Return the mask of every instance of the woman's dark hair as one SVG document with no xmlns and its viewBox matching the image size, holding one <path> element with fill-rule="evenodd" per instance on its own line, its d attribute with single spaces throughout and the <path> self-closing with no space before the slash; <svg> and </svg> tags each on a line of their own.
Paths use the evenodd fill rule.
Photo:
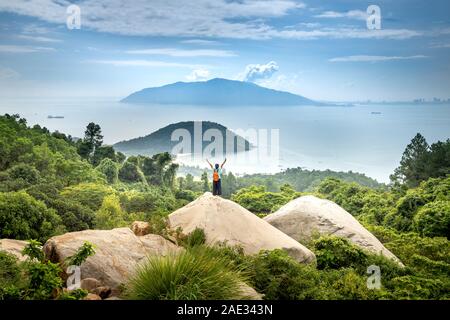
<svg viewBox="0 0 450 320">
<path fill-rule="evenodd" d="M 216 170 L 217 169 L 219 168 L 219 164 L 216 163 L 215 166 Z"/>
</svg>

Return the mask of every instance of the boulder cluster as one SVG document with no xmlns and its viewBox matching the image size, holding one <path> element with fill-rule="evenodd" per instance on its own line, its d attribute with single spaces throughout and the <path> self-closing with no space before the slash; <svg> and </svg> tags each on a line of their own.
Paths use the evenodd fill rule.
<svg viewBox="0 0 450 320">
<path fill-rule="evenodd" d="M 361 225 L 353 216 L 335 203 L 312 196 L 304 196 L 291 201 L 276 212 L 262 219 L 236 203 L 213 195 L 207 192 L 196 200 L 170 214 L 168 218 L 168 226 L 170 230 L 182 230 L 183 234 L 188 234 L 198 228 L 203 229 L 208 246 L 218 243 L 241 246 L 246 254 L 254 254 L 262 250 L 282 249 L 300 263 L 315 263 L 315 254 L 301 244 L 311 240 L 314 235 L 334 235 L 345 238 L 366 250 L 383 255 L 401 264 L 399 260 L 388 250 L 384 247 L 378 239 Z M 46 258 L 53 262 L 63 263 L 67 257 L 71 256 L 87 241 L 95 246 L 95 254 L 89 257 L 81 266 L 81 288 L 90 292 L 85 299 L 92 300 L 120 300 L 122 286 L 132 274 L 137 266 L 148 256 L 174 254 L 184 249 L 176 244 L 177 240 L 150 233 L 151 227 L 148 222 L 135 221 L 130 228 L 118 228 L 110 230 L 87 230 L 68 233 L 53 237 L 46 242 L 43 248 Z M 28 242 L 16 240 L 4 239 L 0 241 L 0 249 L 9 252 L 23 261 L 25 257 L 20 253 Z M 262 298 L 255 290 L 243 284 L 243 288 L 255 299 Z"/>
</svg>

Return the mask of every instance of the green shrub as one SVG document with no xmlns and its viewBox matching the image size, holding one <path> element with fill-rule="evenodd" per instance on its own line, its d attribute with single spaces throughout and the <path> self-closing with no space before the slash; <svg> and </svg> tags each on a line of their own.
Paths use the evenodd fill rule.
<svg viewBox="0 0 450 320">
<path fill-rule="evenodd" d="M 409 275 L 407 276 L 399 277 L 392 280 L 393 291 L 390 297 L 392 299 L 420 299 L 418 300 L 427 299 L 446 299 L 450 298 L 450 283 L 445 283 L 440 279 L 433 279 L 414 276 Z"/>
<path fill-rule="evenodd" d="M 179 239 L 179 245 L 180 243 L 183 247 L 190 248 L 198 246 L 205 244 L 206 240 L 206 236 L 204 230 L 200 228 L 197 228 L 187 235 L 183 236 Z"/>
<path fill-rule="evenodd" d="M 297 193 L 283 192 L 266 192 L 265 187 L 261 186 L 250 186 L 252 187 L 241 189 L 231 196 L 231 200 L 239 204 L 250 211 L 256 214 L 263 213 L 267 214 L 275 211 L 295 197 Z M 287 186 L 283 190 L 288 191 Z"/>
<path fill-rule="evenodd" d="M 414 222 L 417 230 L 422 236 L 433 237 L 437 237 L 441 236 L 450 239 L 450 201 L 436 201 L 427 204 L 419 210 L 414 218 Z"/>
<path fill-rule="evenodd" d="M 22 294 L 21 288 L 23 285 L 23 273 L 17 258 L 13 255 L 3 251 L 0 251 L 0 300 L 16 300 L 21 298 Z"/>
<path fill-rule="evenodd" d="M 314 242 L 314 251 L 316 255 L 318 269 L 335 269 L 353 267 L 364 265 L 368 266 L 367 263 L 368 256 L 365 251 L 364 251 L 344 238 L 340 238 L 335 236 L 323 236 Z"/>
<path fill-rule="evenodd" d="M 281 250 L 274 250 L 272 251 L 262 251 L 248 264 L 251 271 L 251 283 L 256 290 L 264 294 L 264 298 L 270 300 L 320 300 L 343 299 L 374 299 L 382 295 L 382 291 L 377 291 L 369 290 L 366 285 L 366 276 L 362 276 L 352 269 L 336 269 L 318 270 L 314 265 L 306 265 L 298 263 L 285 252 Z"/>
<path fill-rule="evenodd" d="M 190 202 L 196 199 L 196 193 L 190 190 L 177 190 L 175 193 L 175 198 L 185 200 Z"/>
<path fill-rule="evenodd" d="M 0 238 L 9 238 L 22 240 L 31 239 L 45 240 L 56 233 L 61 232 L 61 218 L 52 210 L 47 208 L 44 203 L 35 199 L 23 191 L 18 192 L 0 193 Z"/>
<path fill-rule="evenodd" d="M 32 166 L 29 165 L 24 163 L 20 163 L 12 167 L 7 171 L 11 179 L 21 179 L 29 184 L 37 184 L 40 179 L 40 175 L 38 170 Z"/>
<path fill-rule="evenodd" d="M 76 290 L 66 291 L 64 290 L 58 295 L 57 300 L 81 300 L 87 296 L 88 295 L 88 291 L 83 289 L 74 289 Z"/>
<path fill-rule="evenodd" d="M 66 263 L 69 266 L 74 265 L 79 266 L 86 261 L 87 258 L 95 254 L 94 245 L 91 243 L 86 241 L 83 244 L 77 251 L 75 254 L 67 258 Z"/>
<path fill-rule="evenodd" d="M 137 165 L 133 163 L 129 160 L 125 161 L 122 166 L 119 170 L 118 173 L 118 177 L 121 181 L 130 183 L 137 182 L 145 182 L 146 180 L 142 172 Z"/>
<path fill-rule="evenodd" d="M 151 256 L 144 264 L 137 268 L 135 275 L 130 280 L 127 287 L 127 294 L 128 298 L 140 300 L 198 300 L 221 299 L 238 299 L 243 297 L 240 291 L 240 286 L 246 277 L 225 258 L 215 255 L 214 251 L 204 247 L 196 247 L 174 255 L 164 256 Z"/>
<path fill-rule="evenodd" d="M 99 210 L 96 212 L 95 223 L 96 228 L 100 229 L 109 230 L 114 228 L 127 226 L 130 222 L 127 218 L 127 214 L 122 208 L 120 204 L 119 198 L 114 194 L 105 197 L 101 206 Z"/>
<path fill-rule="evenodd" d="M 111 187 L 102 184 L 92 183 L 82 183 L 74 186 L 64 188 L 61 192 L 61 196 L 65 199 L 71 200 L 82 205 L 90 208 L 91 210 L 96 211 L 99 209 L 102 204 L 104 198 L 108 195 L 114 194 L 116 192 Z"/>
<path fill-rule="evenodd" d="M 57 264 L 48 261 L 44 263 L 40 262 L 29 261 L 25 263 L 26 267 L 26 272 L 29 278 L 29 282 L 26 289 L 26 294 L 30 299 L 39 300 L 43 300 L 48 299 L 55 298 L 57 294 L 62 288 L 63 282 L 60 276 L 62 272 L 61 267 Z"/>
<path fill-rule="evenodd" d="M 102 173 L 106 176 L 106 179 L 109 184 L 114 184 L 118 182 L 118 164 L 112 160 L 108 158 L 104 158 L 96 168 L 96 170 Z"/>
<path fill-rule="evenodd" d="M 33 240 L 29 240 L 27 245 L 26 245 L 22 251 L 22 254 L 28 256 L 29 259 L 32 260 L 34 259 L 40 262 L 43 262 L 45 257 L 44 258 L 44 254 L 42 250 L 42 245 L 39 241 Z"/>
</svg>

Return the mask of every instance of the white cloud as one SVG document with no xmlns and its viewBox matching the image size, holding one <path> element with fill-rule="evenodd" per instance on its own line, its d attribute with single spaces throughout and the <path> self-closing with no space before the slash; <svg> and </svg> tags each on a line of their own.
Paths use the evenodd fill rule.
<svg viewBox="0 0 450 320">
<path fill-rule="evenodd" d="M 7 53 L 29 53 L 51 51 L 55 51 L 55 49 L 50 47 L 41 47 L 31 46 L 11 45 L 0 45 L 0 52 Z"/>
<path fill-rule="evenodd" d="M 209 78 L 210 77 L 210 73 L 209 70 L 205 69 L 194 69 L 187 77 L 186 75 L 186 79 L 190 81 L 196 81 L 205 80 Z"/>
<path fill-rule="evenodd" d="M 188 50 L 172 48 L 154 48 L 150 49 L 130 50 L 125 53 L 132 54 L 155 55 L 164 55 L 174 57 L 233 57 L 237 55 L 233 52 L 224 50 L 214 50 L 206 49 L 192 50 Z"/>
<path fill-rule="evenodd" d="M 354 56 L 338 57 L 330 59 L 328 60 L 331 62 L 380 62 L 398 60 L 406 60 L 419 59 L 428 58 L 428 57 L 424 55 L 404 56 L 380 56 L 360 55 L 356 55 Z"/>
<path fill-rule="evenodd" d="M 422 32 L 405 29 L 388 29 L 374 30 L 350 28 L 321 28 L 323 29 L 309 30 L 289 30 L 277 31 L 272 36 L 282 38 L 302 40 L 311 40 L 324 38 L 341 39 L 395 39 L 399 40 L 406 39 L 423 35 Z M 271 35 L 270 31 L 267 35 Z"/>
<path fill-rule="evenodd" d="M 77 2 L 81 9 L 81 28 L 123 35 L 150 36 L 219 37 L 241 39 L 261 39 L 280 38 L 306 40 L 322 38 L 389 39 L 405 39 L 423 34 L 419 32 L 405 29 L 386 29 L 375 32 L 364 29 L 353 29 L 343 28 L 307 30 L 277 28 L 266 23 L 267 19 L 282 17 L 296 10 L 305 8 L 305 4 L 290 0 L 243 0 L 239 1 L 217 0 L 198 0 L 194 1 L 176 0 L 136 0 L 131 4 L 124 0 L 85 0 Z M 66 19 L 66 9 L 70 2 L 66 0 L 17 0 L 0 2 L 0 10 L 35 17 L 48 22 L 65 25 Z M 356 10 L 345 13 L 348 17 L 361 18 L 361 12 Z"/>
<path fill-rule="evenodd" d="M 18 35 L 18 38 L 26 40 L 34 41 L 39 42 L 54 43 L 58 42 L 62 42 L 63 41 L 59 39 L 51 38 L 40 36 L 25 35 L 21 34 L 23 35 Z"/>
<path fill-rule="evenodd" d="M 315 16 L 315 17 L 322 18 L 346 18 L 360 20 L 366 20 L 368 16 L 368 15 L 365 11 L 357 10 L 353 10 L 346 12 L 326 11 L 320 14 Z"/>
<path fill-rule="evenodd" d="M 201 45 L 216 45 L 220 44 L 220 42 L 212 40 L 198 39 L 188 39 L 190 40 L 185 40 L 179 41 L 184 44 Z"/>
<path fill-rule="evenodd" d="M 0 67 L 0 81 L 5 80 L 7 80 L 16 79 L 20 77 L 20 74 L 16 71 L 10 68 L 8 68 Z"/>
<path fill-rule="evenodd" d="M 270 63 L 264 64 L 253 64 L 247 65 L 243 74 L 239 75 L 239 78 L 244 81 L 253 82 L 264 79 L 270 78 L 273 74 L 279 70 L 279 67 L 277 63 L 273 61 L 268 62 Z"/>
<path fill-rule="evenodd" d="M 431 48 L 437 49 L 450 48 L 450 43 L 433 43 L 435 44 L 431 44 L 430 47 Z"/>
<path fill-rule="evenodd" d="M 188 68 L 193 69 L 205 67 L 204 66 L 193 64 L 176 63 L 170 62 L 161 61 L 153 60 L 90 60 L 86 62 L 101 64 L 110 65 L 121 67 L 125 67 L 129 66 L 134 67 L 163 67 L 184 68 Z"/>
</svg>

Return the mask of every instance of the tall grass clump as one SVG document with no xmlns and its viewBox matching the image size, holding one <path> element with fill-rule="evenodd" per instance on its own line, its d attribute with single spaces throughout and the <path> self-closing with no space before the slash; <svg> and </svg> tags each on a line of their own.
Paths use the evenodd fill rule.
<svg viewBox="0 0 450 320">
<path fill-rule="evenodd" d="M 138 267 L 135 273 L 131 278 L 126 287 L 126 297 L 135 300 L 215 300 L 238 299 L 247 298 L 242 295 L 242 284 L 247 280 L 245 274 L 225 257 L 217 255 L 213 250 L 203 246 L 196 246 L 180 253 L 166 256 L 150 256 L 146 262 Z"/>
<path fill-rule="evenodd" d="M 179 238 L 179 244 L 186 248 L 192 248 L 198 246 L 204 245 L 206 241 L 206 236 L 204 230 L 200 228 L 197 228 L 187 235 L 181 235 Z"/>
</svg>

